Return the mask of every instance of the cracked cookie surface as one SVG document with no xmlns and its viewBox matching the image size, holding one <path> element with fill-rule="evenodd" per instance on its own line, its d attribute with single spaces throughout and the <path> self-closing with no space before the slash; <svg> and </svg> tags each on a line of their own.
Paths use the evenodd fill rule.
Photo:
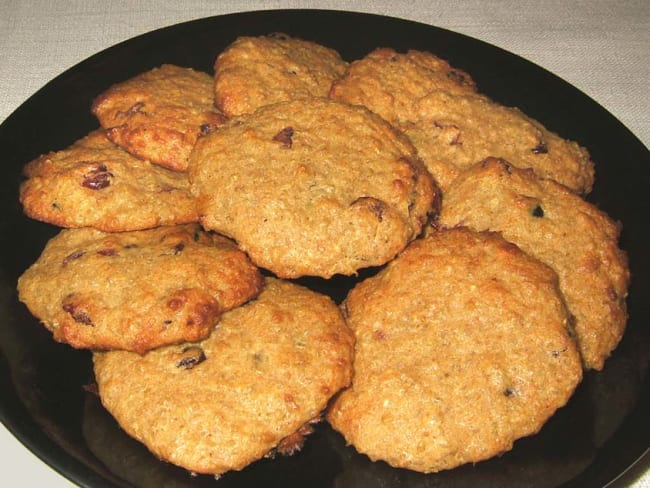
<svg viewBox="0 0 650 488">
<path fill-rule="evenodd" d="M 195 473 L 219 474 L 231 470 L 238 470 L 263 457 L 276 452 L 290 454 L 301 447 L 302 438 L 310 432 L 309 424 L 318 420 L 329 399 L 350 381 L 353 338 L 337 306 L 328 297 L 291 283 L 268 278 L 259 297 L 224 314 L 217 328 L 204 341 L 160 348 L 142 356 L 124 351 L 111 351 L 94 354 L 94 368 L 101 401 L 129 434 L 142 442 L 159 457 Z"/>
<path fill-rule="evenodd" d="M 91 109 L 112 141 L 137 156 L 175 171 L 184 171 L 192 148 L 200 134 L 213 130 L 225 121 L 225 116 L 213 106 L 213 79 L 211 75 L 193 69 L 166 64 L 111 86 L 94 100 Z"/>
<path fill-rule="evenodd" d="M 335 274 L 354 274 L 361 268 L 383 264 L 394 256 L 419 234 L 429 213 L 434 210 L 437 190 L 431 178 L 409 141 L 378 116 L 365 109 L 324 99 L 313 99 L 274 104 L 260 108 L 253 114 L 234 119 L 219 130 L 200 139 L 191 157 L 189 175 L 201 222 L 207 228 L 233 237 L 254 262 L 284 278 L 312 275 L 328 278 Z"/>
<path fill-rule="evenodd" d="M 378 274 L 361 282 L 350 292 L 342 307 L 356 338 L 353 384 L 337 397 L 327 415 L 328 421 L 360 452 L 375 460 L 383 460 L 394 466 L 425 472 L 434 472 L 496 456 L 510 449 L 516 439 L 536 433 L 553 413 L 567 402 L 582 376 L 580 358 L 568 329 L 569 316 L 560 294 L 555 272 L 494 233 L 475 233 L 463 228 L 436 232 L 414 242 Z"/>
<path fill-rule="evenodd" d="M 43 155 L 26 165 L 24 171 L 27 178 L 20 187 L 20 199 L 25 213 L 32 218 L 63 227 L 91 227 L 108 232 L 141 230 L 162 225 L 183 224 L 199 221 L 186 173 L 174 172 L 133 156 L 110 141 L 103 130 L 97 130 L 76 142 L 66 149 Z"/>
<path fill-rule="evenodd" d="M 214 68 L 215 74 L 214 92 L 216 104 L 228 117 L 252 112 L 261 106 L 283 101 L 327 96 L 332 82 L 342 75 L 347 65 L 336 51 L 316 43 L 278 33 L 259 37 L 240 36 L 217 57 Z"/>
<path fill-rule="evenodd" d="M 365 106 L 393 124 L 397 124 L 410 120 L 414 105 L 419 99 L 434 90 L 444 90 L 450 93 L 466 94 L 476 92 L 476 84 L 468 73 L 452 66 L 445 60 L 429 52 L 414 50 L 401 53 L 389 48 L 378 48 L 361 59 L 351 62 L 344 75 L 333 83 L 329 96 L 333 99 L 353 104 Z"/>
<path fill-rule="evenodd" d="M 202 231 L 197 223 L 181 226 L 162 227 L 143 231 L 108 233 L 88 228 L 63 230 L 48 242 L 39 259 L 23 273 L 18 282 L 19 298 L 28 308 L 52 333 L 55 340 L 67 343 L 76 348 L 132 350 L 139 353 L 166 344 L 202 339 L 209 334 L 223 311 L 234 307 L 257 295 L 261 287 L 261 276 L 245 255 L 228 239 Z"/>
<path fill-rule="evenodd" d="M 554 180 L 581 194 L 585 194 L 590 191 L 594 182 L 594 167 L 587 150 L 572 141 L 564 139 L 515 108 L 503 106 L 484 96 L 475 94 L 469 95 L 451 94 L 444 91 L 435 91 L 422 98 L 415 104 L 411 120 L 398 126 L 412 140 L 423 160 L 444 191 L 461 172 L 488 157 L 504 158 L 517 168 L 531 168 L 541 177 Z"/>
<path fill-rule="evenodd" d="M 344 76 L 335 81 L 330 92 L 330 98 L 348 103 L 362 105 L 386 119 L 410 138 L 443 192 L 462 170 L 490 156 L 508 159 L 514 166 L 534 169 L 540 176 L 554 179 L 578 193 L 589 193 L 594 181 L 594 168 L 587 151 L 576 143 L 562 138 L 516 108 L 503 106 L 480 93 L 470 75 L 429 52 L 412 50 L 403 54 L 387 48 L 381 48 L 350 64 Z"/>
<path fill-rule="evenodd" d="M 626 300 L 630 276 L 626 254 L 617 246 L 621 226 L 596 207 L 555 182 L 538 178 L 533 172 L 513 167 L 503 160 L 490 158 L 468 170 L 455 181 L 447 192 L 438 224 L 445 226 L 463 225 L 478 230 L 490 230 L 500 232 L 505 238 L 553 268 L 559 276 L 560 286 L 570 311 L 575 318 L 574 326 L 585 366 L 589 369 L 602 369 L 606 359 L 619 342 L 624 332 L 627 320 Z"/>
</svg>

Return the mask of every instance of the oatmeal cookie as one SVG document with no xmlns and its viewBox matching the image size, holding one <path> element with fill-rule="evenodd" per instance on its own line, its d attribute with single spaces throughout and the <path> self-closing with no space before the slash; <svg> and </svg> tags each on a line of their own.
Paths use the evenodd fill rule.
<svg viewBox="0 0 650 488">
<path fill-rule="evenodd" d="M 217 57 L 214 68 L 215 74 L 214 91 L 216 104 L 228 117 L 252 112 L 261 106 L 277 102 L 306 98 L 327 96 L 332 82 L 342 75 L 347 65 L 336 51 L 313 42 L 278 33 L 269 35 L 254 37 L 246 36 L 238 38 Z"/>
<path fill-rule="evenodd" d="M 414 105 L 411 120 L 398 126 L 412 141 L 427 166 L 444 192 L 454 178 L 464 170 L 490 156 L 507 159 L 513 166 L 533 169 L 540 177 L 553 179 L 578 193 L 585 194 L 591 190 L 594 180 L 594 166 L 586 149 L 571 141 L 563 139 L 517 109 L 501 105 L 482 95 L 453 94 L 443 91 L 434 91 L 418 100 Z"/>
<path fill-rule="evenodd" d="M 198 217 L 186 174 L 174 172 L 134 157 L 108 140 L 103 130 L 97 130 L 78 141 L 68 148 L 41 156 L 25 166 L 24 171 L 27 178 L 20 187 L 20 199 L 24 211 L 29 217 L 63 227 L 91 227 L 108 232 L 141 230 L 162 225 L 184 224 L 198 221 Z"/>
<path fill-rule="evenodd" d="M 166 64 L 114 85 L 97 97 L 92 104 L 92 111 L 112 141 L 137 156 L 173 170 L 182 171 L 186 169 L 188 156 L 199 135 L 213 130 L 225 121 L 225 117 L 213 105 L 213 77 L 206 73 L 187 68 Z"/>
<path fill-rule="evenodd" d="M 101 401 L 126 432 L 143 443 L 158 457 L 195 473 L 217 474 L 241 469 L 260 458 L 278 453 L 289 454 L 301 448 L 304 438 L 311 430 L 310 423 L 318 420 L 331 397 L 350 382 L 353 338 L 336 305 L 328 297 L 291 283 L 269 278 L 257 299 L 224 314 L 218 326 L 207 339 L 200 342 L 170 346 L 151 351 L 144 356 L 122 351 L 94 353 L 94 368 Z"/>
<path fill-rule="evenodd" d="M 65 229 L 49 241 L 40 257 L 18 280 L 19 298 L 28 308 L 53 334 L 55 340 L 67 343 L 76 348 L 107 349 L 124 349 L 140 353 L 162 345 L 203 339 L 210 333 L 222 312 L 241 304 L 259 293 L 262 283 L 259 271 L 229 239 L 202 231 L 197 223 L 134 232 L 106 233 L 91 228 Z"/>
<path fill-rule="evenodd" d="M 283 279 L 307 275 L 329 278 L 335 274 L 353 275 L 361 268 L 380 265 L 391 259 L 420 233 L 428 214 L 434 207 L 436 187 L 409 141 L 378 116 L 363 108 L 323 99 L 311 99 L 274 104 L 260 108 L 253 114 L 234 119 L 219 130 L 200 139 L 192 154 L 188 171 L 201 222 L 206 227 L 234 238 L 257 265 L 269 269 Z"/>
<path fill-rule="evenodd" d="M 365 106 L 390 122 L 395 124 L 410 120 L 414 103 L 433 90 L 443 90 L 456 94 L 475 93 L 476 84 L 468 73 L 452 66 L 446 61 L 427 51 L 410 50 L 405 53 L 400 53 L 390 48 L 378 48 L 359 60 L 353 61 L 348 67 L 344 76 L 334 82 L 330 92 L 330 98 L 352 104 Z"/>
<path fill-rule="evenodd" d="M 630 275 L 626 255 L 617 245 L 621 227 L 596 207 L 555 182 L 538 178 L 529 170 L 518 169 L 501 160 L 489 158 L 466 172 L 455 181 L 446 194 L 439 222 L 443 226 L 463 225 L 478 230 L 490 230 L 497 231 L 531 255 L 544 262 L 556 271 L 569 309 L 575 318 L 574 325 L 585 368 L 601 370 L 605 360 L 621 339 L 627 322 L 626 299 Z"/>
<path fill-rule="evenodd" d="M 394 466 L 424 472 L 434 472 L 490 458 L 511 449 L 516 439 L 536 433 L 553 413 L 567 402 L 582 376 L 580 358 L 568 328 L 569 316 L 557 285 L 557 276 L 552 270 L 494 233 L 475 233 L 462 228 L 437 232 L 411 243 L 408 248 L 376 275 L 360 283 L 350 292 L 343 305 L 348 321 L 356 336 L 353 385 L 339 395 L 328 412 L 327 419 L 357 450 L 375 460 L 383 460 Z"/>
</svg>

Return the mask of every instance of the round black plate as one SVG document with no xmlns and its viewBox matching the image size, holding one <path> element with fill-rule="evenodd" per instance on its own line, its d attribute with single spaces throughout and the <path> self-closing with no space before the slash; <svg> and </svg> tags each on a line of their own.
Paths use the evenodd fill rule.
<svg viewBox="0 0 650 488">
<path fill-rule="evenodd" d="M 358 59 L 378 46 L 431 51 L 472 74 L 482 91 L 503 104 L 517 106 L 553 130 L 588 147 L 597 165 L 597 183 L 589 199 L 624 224 L 621 245 L 628 251 L 633 275 L 629 299 L 630 319 L 625 337 L 601 373 L 589 372 L 571 401 L 549 421 L 539 434 L 516 442 L 514 450 L 496 459 L 428 476 L 372 462 L 345 445 L 341 437 L 324 424 L 311 436 L 302 452 L 290 458 L 262 460 L 240 472 L 224 475 L 217 486 L 309 486 L 313 487 L 408 486 L 414 487 L 537 486 L 602 486 L 626 472 L 638 472 L 648 466 L 648 458 L 637 461 L 648 447 L 650 398 L 647 378 L 650 310 L 648 205 L 646 192 L 650 185 L 650 153 L 626 128 L 590 98 L 540 67 L 483 42 L 431 26 L 368 14 L 310 10 L 253 12 L 197 20 L 148 33 L 97 54 L 54 79 L 13 113 L 0 127 L 3 166 L 0 236 L 2 263 L 0 270 L 0 417 L 4 424 L 34 453 L 79 485 L 214 486 L 213 478 L 206 476 L 191 477 L 183 470 L 156 460 L 145 448 L 125 435 L 100 405 L 96 397 L 81 387 L 92 381 L 90 354 L 54 342 L 48 333 L 16 299 L 16 278 L 38 257 L 47 239 L 59 229 L 25 218 L 16 197 L 23 165 L 41 153 L 64 148 L 98 126 L 89 109 L 92 99 L 110 85 L 166 62 L 211 72 L 215 56 L 237 36 L 283 32 L 319 42 L 338 50 L 346 60 Z M 309 283 L 340 298 L 345 292 L 346 282 L 313 280 Z"/>
</svg>

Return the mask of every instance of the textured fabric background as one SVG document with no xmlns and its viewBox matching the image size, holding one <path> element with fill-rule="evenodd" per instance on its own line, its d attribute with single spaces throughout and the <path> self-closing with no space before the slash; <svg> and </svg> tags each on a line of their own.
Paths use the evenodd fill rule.
<svg viewBox="0 0 650 488">
<path fill-rule="evenodd" d="M 202 17 L 247 10 L 283 8 L 323 8 L 364 11 L 414 20 L 453 30 L 491 43 L 533 61 L 573 84 L 609 110 L 646 144 L 650 147 L 650 99 L 648 91 L 650 74 L 650 3 L 646 0 L 575 0 L 568 2 L 557 0 L 508 0 L 493 2 L 477 0 L 437 1 L 415 0 L 378 0 L 363 2 L 325 1 L 235 0 L 215 1 L 197 0 L 81 1 L 1 0 L 0 5 L 0 80 L 3 95 L 0 99 L 0 121 L 4 119 L 30 95 L 60 72 L 108 46 L 153 29 Z"/>
<path fill-rule="evenodd" d="M 571 83 L 602 105 L 629 128 L 646 146 L 650 147 L 650 0 L 575 0 L 568 2 L 560 0 L 507 0 L 492 2 L 484 0 L 391 0 L 349 1 L 227 0 L 223 1 L 187 0 L 100 1 L 96 0 L 57 1 L 21 0 L 0 0 L 0 122 L 4 119 L 33 93 L 55 76 L 89 56 L 114 44 L 154 29 L 197 18 L 242 11 L 284 8 L 316 8 L 362 11 L 413 20 L 442 27 L 489 42 L 538 64 Z M 68 482 L 37 459 L 0 426 L 0 461 L 3 483 L 10 481 L 6 486 L 71 486 Z M 650 472 L 633 486 L 650 488 Z"/>
</svg>

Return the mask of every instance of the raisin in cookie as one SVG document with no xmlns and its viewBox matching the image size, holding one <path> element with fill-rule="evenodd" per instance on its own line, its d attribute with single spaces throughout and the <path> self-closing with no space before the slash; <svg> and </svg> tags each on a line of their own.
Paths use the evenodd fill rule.
<svg viewBox="0 0 650 488">
<path fill-rule="evenodd" d="M 288 36 L 284 34 L 271 35 L 254 37 L 246 36 L 238 38 L 217 57 L 214 68 L 215 74 L 214 88 L 216 105 L 228 116 L 239 115 L 252 112 L 261 106 L 277 102 L 314 97 L 324 97 L 328 94 L 332 81 L 342 75 L 347 65 L 336 51 L 313 42 Z"/>
<path fill-rule="evenodd" d="M 601 369 L 605 360 L 621 339 L 627 321 L 626 300 L 629 278 L 629 272 L 626 254 L 617 247 L 620 226 L 594 206 L 555 182 L 538 178 L 531 171 L 514 168 L 505 161 L 490 158 L 469 170 L 457 179 L 446 194 L 439 222 L 443 226 L 463 225 L 478 230 L 491 230 L 501 232 L 504 237 L 547 264 L 557 272 L 568 307 L 575 318 L 575 331 L 586 368 Z"/>
<path fill-rule="evenodd" d="M 381 272 L 357 285 L 349 294 L 344 303 L 347 319 L 356 336 L 353 385 L 338 396 L 327 415 L 329 422 L 360 452 L 375 460 L 383 460 L 394 466 L 424 472 L 434 472 L 490 458 L 510 449 L 516 439 L 536 433 L 553 413 L 567 402 L 582 376 L 580 358 L 568 328 L 569 316 L 558 288 L 556 275 L 552 270 L 494 233 L 476 233 L 460 228 L 433 233 L 430 237 L 415 241 Z"/>
<path fill-rule="evenodd" d="M 275 453 L 290 454 L 301 448 L 304 438 L 311 430 L 310 423 L 317 421 L 330 398 L 350 381 L 353 337 L 337 307 L 328 297 L 291 283 L 268 278 L 264 289 L 257 299 L 224 314 L 217 328 L 204 341 L 156 349 L 143 356 L 123 351 L 94 353 L 94 368 L 101 401 L 126 432 L 143 443 L 158 457 L 195 473 L 221 474 L 227 471 L 238 470 L 261 458 Z"/>
<path fill-rule="evenodd" d="M 378 116 L 365 109 L 324 99 L 303 100 L 263 106 L 252 114 L 234 119 L 220 129 L 200 139 L 191 156 L 189 174 L 202 224 L 206 227 L 234 238 L 257 265 L 268 269 L 284 279 L 308 275 L 328 278 L 337 273 L 350 275 L 365 267 L 380 265 L 391 259 L 419 234 L 434 203 L 437 189 L 409 141 Z"/>
<path fill-rule="evenodd" d="M 552 179 L 579 193 L 587 194 L 591 189 L 594 181 L 594 166 L 586 149 L 571 141 L 563 139 L 517 109 L 501 105 L 484 96 L 476 95 L 453 94 L 443 91 L 434 91 L 423 97 L 414 104 L 411 120 L 399 126 L 410 138 L 427 166 L 444 192 L 455 177 L 465 169 L 491 156 L 507 159 L 513 166 L 533 169 L 539 176 Z"/>
<path fill-rule="evenodd" d="M 186 169 L 188 156 L 198 136 L 219 126 L 226 119 L 213 105 L 213 79 L 210 75 L 192 69 L 167 64 L 138 75 L 130 79 L 112 86 L 93 101 L 92 110 L 111 140 L 133 154 L 173 170 L 182 171 Z"/>
<path fill-rule="evenodd" d="M 106 233 L 90 228 L 64 230 L 48 242 L 41 256 L 18 280 L 19 298 L 38 319 L 50 330 L 57 341 L 65 342 L 76 348 L 107 349 L 125 349 L 140 353 L 160 345 L 203 339 L 210 333 L 222 312 L 241 304 L 259 293 L 262 284 L 260 273 L 229 239 L 202 231 L 197 223 L 183 226 L 161 227 L 149 230 L 118 233 Z"/>
<path fill-rule="evenodd" d="M 401 53 L 389 48 L 379 48 L 350 64 L 343 77 L 333 83 L 330 93 L 330 98 L 352 104 L 365 106 L 392 123 L 398 123 L 409 120 L 415 102 L 430 92 L 436 90 L 443 90 L 453 93 L 475 93 L 476 85 L 469 74 L 452 66 L 446 61 L 429 52 L 413 50 Z"/>
<path fill-rule="evenodd" d="M 62 227 L 92 227 L 109 232 L 140 230 L 161 225 L 184 224 L 198 221 L 198 217 L 186 174 L 174 172 L 133 156 L 111 142 L 102 130 L 97 130 L 63 150 L 44 155 L 27 164 L 24 169 L 27 180 L 20 186 L 20 199 L 25 213 L 30 217 Z"/>
</svg>

